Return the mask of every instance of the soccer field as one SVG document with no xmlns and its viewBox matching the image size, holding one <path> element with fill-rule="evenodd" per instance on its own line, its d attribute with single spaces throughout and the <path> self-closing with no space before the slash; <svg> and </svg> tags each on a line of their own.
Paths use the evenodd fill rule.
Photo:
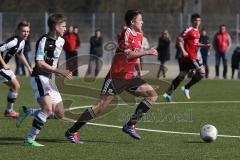
<svg viewBox="0 0 240 160">
<path fill-rule="evenodd" d="M 79 133 L 80 138 L 86 143 L 79 145 L 72 144 L 64 138 L 64 134 L 67 128 L 71 126 L 72 122 L 49 120 L 42 130 L 36 141 L 46 146 L 37 148 L 24 146 L 23 141 L 32 123 L 32 117 L 28 117 L 23 123 L 20 128 L 15 128 L 15 120 L 6 118 L 3 115 L 6 103 L 7 86 L 0 84 L 0 108 L 1 112 L 0 117 L 0 160 L 61 160 L 67 159 L 72 160 L 79 159 L 86 160 L 90 159 L 103 160 L 141 159 L 182 160 L 211 160 L 216 159 L 220 160 L 239 159 L 240 133 L 240 81 L 222 80 L 203 80 L 191 89 L 192 100 L 188 101 L 186 100 L 179 89 L 173 94 L 175 103 L 171 104 L 163 104 L 163 99 L 159 97 L 157 104 L 153 106 L 146 116 L 138 123 L 137 127 L 145 130 L 139 130 L 139 134 L 143 137 L 141 141 L 137 141 L 122 132 L 118 127 L 123 125 L 134 111 L 135 107 L 129 106 L 120 101 L 120 105 L 107 114 L 98 118 L 83 128 Z M 18 77 L 21 84 L 21 89 L 15 107 L 16 111 L 19 105 L 33 106 L 38 107 L 33 97 L 33 92 L 30 87 L 29 79 L 24 77 Z M 201 126 L 208 123 L 216 126 L 220 135 L 216 141 L 212 143 L 205 143 L 201 141 L 198 134 Z M 63 99 L 68 100 L 73 100 L 72 107 L 80 108 L 94 103 L 96 99 L 83 96 L 78 96 L 62 94 Z M 82 79 L 75 79 L 72 81 L 68 81 L 68 83 L 83 85 L 98 89 L 102 88 L 102 79 L 90 84 L 84 83 Z M 76 114 L 84 109 L 77 109 L 72 111 Z M 98 125 L 95 124 L 103 124 L 108 126 Z"/>
</svg>

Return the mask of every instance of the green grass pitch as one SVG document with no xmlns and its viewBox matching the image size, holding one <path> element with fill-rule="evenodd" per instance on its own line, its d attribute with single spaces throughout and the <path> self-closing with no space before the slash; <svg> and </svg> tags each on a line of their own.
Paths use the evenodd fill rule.
<svg viewBox="0 0 240 160">
<path fill-rule="evenodd" d="M 24 146 L 23 141 L 32 123 L 32 117 L 28 117 L 23 123 L 20 128 L 15 128 L 15 120 L 3 117 L 3 113 L 5 108 L 6 102 L 7 87 L 1 83 L 0 88 L 0 153 L 0 160 L 66 160 L 64 159 L 75 160 L 79 159 L 86 160 L 90 159 L 93 160 L 120 160 L 124 159 L 139 160 L 143 159 L 180 160 L 213 160 L 240 159 L 239 154 L 240 138 L 235 138 L 219 137 L 214 143 L 203 143 L 200 139 L 198 135 L 188 135 L 164 133 L 159 133 L 144 131 L 138 131 L 142 137 L 142 141 L 137 141 L 122 132 L 121 129 L 116 128 L 88 125 L 83 128 L 79 133 L 80 138 L 85 142 L 82 146 L 69 143 L 64 136 L 66 129 L 73 123 L 60 120 L 49 120 L 36 140 L 46 146 L 37 148 Z M 142 128 L 158 130 L 184 132 L 199 133 L 200 127 L 207 123 L 212 124 L 218 129 L 220 135 L 231 135 L 240 136 L 240 103 L 230 101 L 240 101 L 240 81 L 222 80 L 203 80 L 191 89 L 192 101 L 197 102 L 199 101 L 207 103 L 155 104 L 146 116 L 138 123 L 137 127 Z M 117 107 L 109 113 L 96 119 L 91 123 L 96 123 L 121 126 L 127 121 L 129 117 L 134 111 L 135 107 L 126 105 Z M 30 86 L 29 78 L 23 77 L 18 77 L 21 84 L 21 89 L 15 107 L 18 111 L 18 106 L 23 105 L 38 107 L 33 97 L 33 92 Z M 62 94 L 63 100 L 73 100 L 72 107 L 94 104 L 95 99 L 84 96 L 66 94 Z M 101 79 L 92 83 L 87 83 L 80 79 L 75 79 L 71 81 L 66 82 L 76 85 L 82 85 L 100 90 L 103 80 Z M 174 94 L 174 100 L 177 102 L 187 102 L 179 88 Z M 163 98 L 159 97 L 158 102 L 163 102 Z M 78 112 L 82 110 L 74 110 L 74 114 Z M 218 101 L 227 101 L 223 103 L 218 103 Z M 96 89 L 95 94 L 99 93 Z"/>
</svg>

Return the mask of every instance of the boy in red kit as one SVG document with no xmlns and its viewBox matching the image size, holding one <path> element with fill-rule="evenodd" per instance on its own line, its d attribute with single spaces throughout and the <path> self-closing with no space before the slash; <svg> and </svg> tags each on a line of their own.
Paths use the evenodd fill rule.
<svg viewBox="0 0 240 160">
<path fill-rule="evenodd" d="M 182 53 L 182 54 L 179 61 L 180 68 L 180 72 L 178 76 L 172 81 L 172 83 L 167 91 L 163 96 L 168 102 L 172 102 L 172 96 L 171 96 L 174 91 L 184 79 L 185 77 L 190 71 L 195 70 L 196 74 L 194 75 L 189 83 L 181 88 L 183 92 L 187 99 L 190 99 L 189 88 L 201 80 L 205 75 L 205 71 L 203 66 L 197 58 L 197 48 L 200 47 L 208 47 L 208 48 L 212 45 L 208 44 L 203 44 L 199 43 L 200 35 L 199 31 L 198 29 L 201 23 L 201 18 L 199 14 L 196 13 L 191 16 L 191 20 L 192 26 L 186 29 L 182 32 L 178 38 L 178 45 Z"/>
<path fill-rule="evenodd" d="M 73 143 L 80 143 L 77 135 L 77 131 L 89 121 L 93 119 L 99 115 L 108 105 L 113 100 L 114 96 L 119 94 L 124 91 L 128 92 L 135 95 L 144 97 L 144 98 L 137 107 L 135 112 L 127 123 L 123 126 L 122 131 L 128 134 L 135 139 L 140 140 L 141 138 L 135 130 L 134 126 L 146 112 L 147 112 L 157 99 L 158 95 L 152 87 L 142 79 L 134 77 L 134 70 L 138 62 L 138 58 L 147 55 L 152 55 L 156 56 L 158 52 L 154 49 L 147 50 L 145 51 L 141 51 L 142 36 L 142 26 L 143 22 L 141 13 L 137 10 L 128 10 L 125 16 L 125 20 L 127 27 L 126 29 L 123 29 L 118 39 L 118 47 L 115 56 L 114 55 L 112 66 L 105 79 L 101 93 L 100 98 L 92 107 L 87 109 L 79 118 L 77 122 L 70 128 L 66 131 L 65 136 Z"/>
</svg>

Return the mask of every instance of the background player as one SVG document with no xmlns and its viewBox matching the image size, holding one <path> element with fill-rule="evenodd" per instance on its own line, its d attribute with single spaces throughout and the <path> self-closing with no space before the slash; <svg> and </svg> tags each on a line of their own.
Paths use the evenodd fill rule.
<svg viewBox="0 0 240 160">
<path fill-rule="evenodd" d="M 24 142 L 26 145 L 37 146 L 44 146 L 36 142 L 35 139 L 37 135 L 47 120 L 47 118 L 63 118 L 64 114 L 64 109 L 61 96 L 54 84 L 52 80 L 53 73 L 60 74 L 68 79 L 72 79 L 72 73 L 68 70 L 57 68 L 57 64 L 64 44 L 64 40 L 65 39 L 61 38 L 66 30 L 66 18 L 61 14 L 52 14 L 48 19 L 48 24 L 50 32 L 44 35 L 37 41 L 36 48 L 36 55 L 35 60 L 36 64 L 33 70 L 31 79 L 31 83 L 33 90 L 35 94 L 35 97 L 41 108 L 40 110 L 29 108 L 23 107 L 17 122 L 17 127 L 21 122 L 27 115 L 34 115 L 34 119 L 32 125 L 32 127 L 27 136 Z"/>
<path fill-rule="evenodd" d="M 198 29 L 201 23 L 201 18 L 199 14 L 196 13 L 191 15 L 191 22 L 192 26 L 184 30 L 178 38 L 178 44 L 182 54 L 179 60 L 180 72 L 178 76 L 172 81 L 172 83 L 167 91 L 163 96 L 168 102 L 172 102 L 172 94 L 174 91 L 184 79 L 185 77 L 189 72 L 190 71 L 194 69 L 196 72 L 195 74 L 189 82 L 189 83 L 181 88 L 183 92 L 187 99 L 190 99 L 189 88 L 201 80 L 205 75 L 205 71 L 203 66 L 199 61 L 197 58 L 197 47 L 206 47 L 208 48 L 212 45 L 208 44 L 203 44 L 199 43 L 200 34 Z"/>
<path fill-rule="evenodd" d="M 65 136 L 73 143 L 80 143 L 77 135 L 77 131 L 90 120 L 98 116 L 108 105 L 113 99 L 115 95 L 119 94 L 125 90 L 130 93 L 135 95 L 145 97 L 139 104 L 135 112 L 132 116 L 130 120 L 123 126 L 122 130 L 134 138 L 140 140 L 141 138 L 135 130 L 134 126 L 145 113 L 149 110 L 152 105 L 157 99 L 157 94 L 152 87 L 143 80 L 139 78 L 134 78 L 134 69 L 137 64 L 139 57 L 147 55 L 157 55 L 157 51 L 154 49 L 147 50 L 145 51 L 141 51 L 142 33 L 142 28 L 143 22 L 141 13 L 137 10 L 128 10 L 125 15 L 125 19 L 127 28 L 123 30 L 118 40 L 118 47 L 115 56 L 114 55 L 112 66 L 105 79 L 101 93 L 100 98 L 93 107 L 89 108 L 80 116 L 78 120 L 71 128 L 66 131 Z"/>
<path fill-rule="evenodd" d="M 30 29 L 30 23 L 26 21 L 21 21 L 17 26 L 16 35 L 10 38 L 4 43 L 0 45 L 0 82 L 4 83 L 5 84 L 10 87 L 7 97 L 7 106 L 4 115 L 7 117 L 17 118 L 19 115 L 19 113 L 13 110 L 13 106 L 17 98 L 20 87 L 20 85 L 14 73 L 10 68 L 8 64 L 11 58 L 17 55 L 18 57 L 27 68 L 30 75 L 32 73 L 32 69 L 26 60 L 25 55 L 24 57 L 23 50 L 25 45 L 25 41 L 29 35 Z"/>
</svg>

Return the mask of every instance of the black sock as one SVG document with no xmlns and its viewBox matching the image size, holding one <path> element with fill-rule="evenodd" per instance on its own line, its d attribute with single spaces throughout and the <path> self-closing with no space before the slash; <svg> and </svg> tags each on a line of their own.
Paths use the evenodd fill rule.
<svg viewBox="0 0 240 160">
<path fill-rule="evenodd" d="M 34 119 L 32 125 L 32 127 L 34 127 L 39 130 L 41 130 L 41 129 L 44 125 L 44 123 L 36 119 Z"/>
<path fill-rule="evenodd" d="M 92 108 L 88 108 L 88 110 L 87 108 L 79 118 L 75 124 L 69 129 L 69 132 L 74 133 L 76 132 L 89 121 L 95 117 L 96 117 L 95 113 L 93 112 Z"/>
<path fill-rule="evenodd" d="M 184 79 L 184 77 L 178 76 L 172 81 L 172 83 L 167 92 L 168 95 L 172 95 L 173 92 L 179 85 Z"/>
<path fill-rule="evenodd" d="M 133 114 L 131 118 L 127 123 L 127 125 L 130 126 L 135 125 L 148 110 L 150 109 L 151 105 L 148 101 L 144 99 L 137 107 L 136 112 L 135 110 L 134 116 Z"/>
<path fill-rule="evenodd" d="M 191 80 L 185 87 L 186 89 L 190 89 L 191 85 L 192 86 L 201 80 L 204 76 L 203 76 L 199 73 L 197 71 L 196 75 L 193 76 Z"/>
</svg>

